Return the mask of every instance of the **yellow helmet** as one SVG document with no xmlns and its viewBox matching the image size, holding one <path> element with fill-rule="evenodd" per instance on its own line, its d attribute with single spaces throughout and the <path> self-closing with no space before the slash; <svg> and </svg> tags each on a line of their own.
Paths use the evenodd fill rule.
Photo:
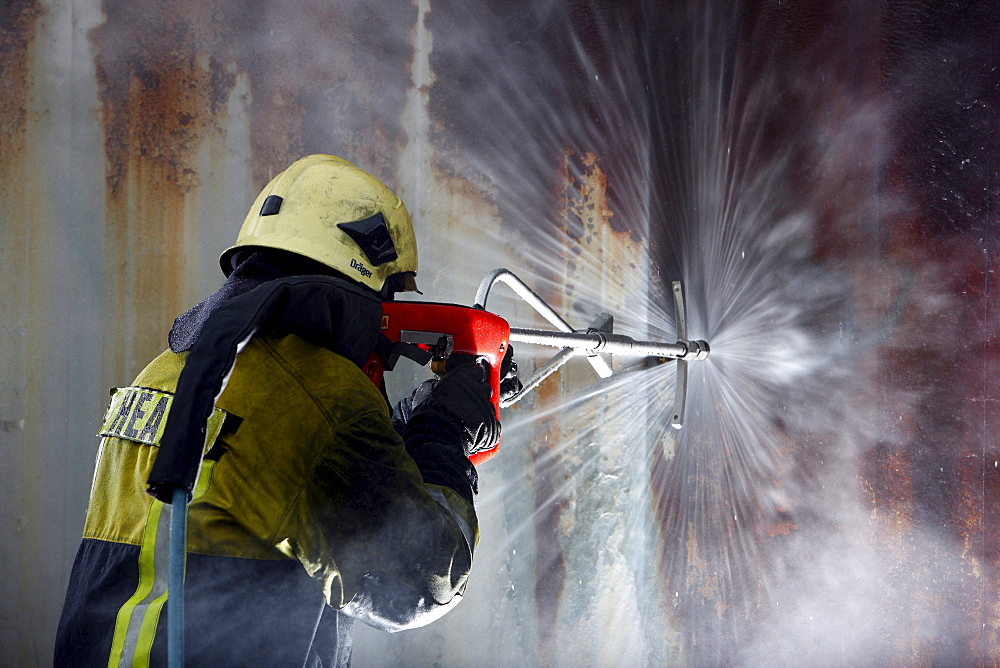
<svg viewBox="0 0 1000 668">
<path fill-rule="evenodd" d="M 411 219 L 403 203 L 379 180 L 344 159 L 330 155 L 318 154 L 302 158 L 277 175 L 258 196 L 244 222 L 235 245 L 223 252 L 220 261 L 224 272 L 229 275 L 231 254 L 240 247 L 255 246 L 285 250 L 313 259 L 378 292 L 388 287 L 392 290 L 416 290 L 417 250 Z"/>
</svg>

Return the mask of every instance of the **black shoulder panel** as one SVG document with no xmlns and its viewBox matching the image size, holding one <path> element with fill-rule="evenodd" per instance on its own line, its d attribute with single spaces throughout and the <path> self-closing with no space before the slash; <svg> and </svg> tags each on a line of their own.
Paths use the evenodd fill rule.
<svg viewBox="0 0 1000 668">
<path fill-rule="evenodd" d="M 240 349 L 255 335 L 281 336 L 293 333 L 316 345 L 326 347 L 354 362 L 359 368 L 363 366 L 379 341 L 382 303 L 371 291 L 342 279 L 325 276 L 294 276 L 268 281 L 249 291 L 224 301 L 207 318 L 190 350 L 178 379 L 176 392 L 160 441 L 160 448 L 148 478 L 148 492 L 165 503 L 170 502 L 174 488 L 186 489 L 190 497 L 200 464 L 206 436 L 206 424 L 216 399 L 221 393 Z"/>
</svg>

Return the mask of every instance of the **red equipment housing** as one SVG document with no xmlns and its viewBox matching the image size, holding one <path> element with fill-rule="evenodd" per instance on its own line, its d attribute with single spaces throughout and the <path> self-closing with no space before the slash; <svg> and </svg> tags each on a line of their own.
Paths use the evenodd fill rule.
<svg viewBox="0 0 1000 668">
<path fill-rule="evenodd" d="M 460 305 L 427 302 L 400 301 L 383 303 L 381 333 L 391 341 L 412 344 L 431 354 L 433 361 L 442 361 L 454 354 L 470 355 L 487 364 L 492 403 L 498 419 L 500 415 L 500 381 L 501 363 L 509 345 L 510 325 L 504 318 L 484 310 Z M 362 369 L 375 385 L 381 385 L 388 361 L 375 351 Z M 470 456 L 473 464 L 478 465 L 490 459 L 499 449 L 499 441 L 494 448 Z"/>
</svg>

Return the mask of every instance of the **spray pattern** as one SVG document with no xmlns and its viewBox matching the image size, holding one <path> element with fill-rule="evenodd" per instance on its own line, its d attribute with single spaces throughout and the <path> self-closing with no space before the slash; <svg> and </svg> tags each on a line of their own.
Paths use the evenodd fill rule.
<svg viewBox="0 0 1000 668">
<path fill-rule="evenodd" d="M 785 639 L 796 634 L 817 646 L 816 659 L 835 649 L 843 660 L 862 657 L 879 635 L 892 632 L 879 608 L 888 601 L 901 601 L 876 577 L 885 558 L 874 545 L 857 464 L 871 441 L 893 437 L 890 432 L 873 433 L 871 403 L 877 398 L 864 367 L 896 329 L 912 298 L 910 274 L 889 264 L 878 283 L 858 284 L 858 265 L 819 253 L 823 210 L 789 183 L 803 152 L 819 152 L 830 180 L 863 181 L 878 164 L 880 114 L 849 90 L 835 90 L 827 104 L 841 112 L 811 128 L 794 125 L 773 136 L 778 83 L 771 74 L 741 68 L 739 47 L 718 38 L 733 29 L 709 11 L 684 23 L 687 33 L 677 43 L 688 69 L 680 77 L 688 88 L 674 110 L 650 109 L 659 124 L 661 166 L 628 159 L 617 187 L 647 196 L 616 199 L 611 208 L 616 219 L 644 218 L 662 234 L 657 245 L 645 233 L 651 266 L 669 279 L 654 279 L 628 327 L 661 341 L 675 332 L 669 289 L 671 278 L 680 277 L 688 293 L 689 337 L 711 341 L 712 357 L 691 367 L 686 429 L 677 433 L 670 428 L 675 376 L 671 368 L 634 366 L 598 384 L 576 385 L 564 378 L 560 398 L 536 403 L 530 415 L 515 411 L 505 422 L 505 433 L 517 434 L 556 421 L 562 441 L 539 448 L 534 465 L 539 484 L 534 524 L 520 524 L 509 539 L 513 545 L 530 529 L 556 530 L 560 546 L 570 546 L 590 531 L 602 563 L 643 562 L 655 551 L 656 574 L 644 573 L 656 604 L 670 609 L 691 654 L 707 661 L 755 661 L 775 646 L 790 660 L 803 644 Z M 603 285 L 628 282 L 601 273 L 602 257 L 578 240 L 572 215 L 566 226 L 538 236 L 531 258 L 551 258 L 572 247 L 572 276 L 601 275 Z M 889 201 L 873 213 L 871 193 L 838 202 L 834 223 L 888 214 Z M 571 547 L 546 553 L 539 569 L 577 575 L 586 570 Z M 579 279 L 571 284 L 573 311 L 598 303 L 614 309 L 599 286 Z M 867 625 L 856 648 L 846 648 L 824 626 L 844 631 Z M 541 272 L 528 280 L 552 295 L 564 286 Z M 594 426 L 601 416 L 614 416 L 615 435 Z M 579 182 L 576 197 L 586 201 L 588 184 Z M 898 399 L 904 406 L 915 399 L 902 393 Z M 650 522 L 659 544 L 649 544 Z M 854 155 L 866 155 L 859 173 Z M 612 530 L 595 517 L 617 523 Z M 863 251 L 857 264 L 873 259 Z"/>
</svg>

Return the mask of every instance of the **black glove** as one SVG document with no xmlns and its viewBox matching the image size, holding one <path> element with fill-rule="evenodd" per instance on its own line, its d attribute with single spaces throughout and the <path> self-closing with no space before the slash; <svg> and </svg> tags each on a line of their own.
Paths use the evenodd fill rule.
<svg viewBox="0 0 1000 668">
<path fill-rule="evenodd" d="M 508 345 L 505 355 L 501 363 L 500 374 L 500 400 L 503 402 L 520 393 L 523 387 L 517 376 L 517 364 L 513 357 L 513 347 Z"/>
<path fill-rule="evenodd" d="M 523 387 L 517 376 L 517 364 L 513 357 L 513 347 L 508 345 L 500 367 L 500 398 L 501 402 L 513 397 L 521 391 Z M 464 353 L 453 353 L 446 362 L 446 370 L 450 371 L 461 366 L 478 363 L 476 356 Z"/>
<path fill-rule="evenodd" d="M 396 432 L 403 438 L 406 427 L 411 418 L 414 401 L 422 402 L 429 395 L 435 381 L 429 380 L 422 383 L 415 388 L 410 397 L 407 397 L 398 402 L 393 409 L 391 417 L 392 424 Z"/>
<path fill-rule="evenodd" d="M 494 448 L 500 437 L 501 427 L 490 401 L 491 390 L 485 368 L 478 364 L 464 364 L 448 371 L 441 380 L 428 380 L 418 386 L 410 397 L 398 403 L 393 413 L 393 426 L 402 434 L 413 418 L 437 417 L 456 428 L 461 435 L 463 449 L 466 456 Z"/>
</svg>

